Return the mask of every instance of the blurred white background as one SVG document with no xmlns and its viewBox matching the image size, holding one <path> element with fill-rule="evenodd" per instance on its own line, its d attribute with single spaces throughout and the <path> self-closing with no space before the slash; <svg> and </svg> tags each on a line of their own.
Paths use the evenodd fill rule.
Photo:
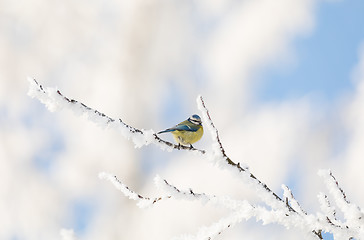
<svg viewBox="0 0 364 240">
<path fill-rule="evenodd" d="M 153 146 L 137 149 L 117 132 L 103 129 L 66 110 L 52 114 L 38 101 L 27 96 L 28 83 L 26 77 L 34 77 L 45 86 L 58 87 L 64 95 L 78 100 L 114 118 L 119 118 L 138 128 L 160 130 L 170 127 L 197 112 L 196 101 L 197 94 L 203 95 L 227 152 L 234 161 L 246 163 L 254 174 L 278 193 L 282 195 L 281 184 L 289 185 L 304 208 L 311 213 L 318 211 L 317 192 L 326 190 L 316 172 L 322 168 L 331 168 L 351 200 L 364 208 L 364 193 L 357 188 L 364 183 L 362 174 L 364 149 L 364 51 L 358 42 L 341 42 L 342 31 L 303 53 L 317 53 L 308 57 L 314 62 L 320 58 L 324 64 L 338 58 L 339 65 L 322 70 L 341 77 L 344 86 L 327 77 L 321 87 L 290 92 L 289 89 L 302 84 L 316 86 L 314 78 L 300 80 L 293 78 L 286 84 L 288 93 L 282 95 L 273 87 L 260 91 L 266 86 L 278 86 L 278 77 L 269 79 L 268 68 L 277 75 L 286 76 L 296 71 L 306 72 L 297 41 L 309 41 L 320 29 L 322 9 L 333 7 L 342 8 L 349 20 L 351 13 L 338 1 L 300 0 L 216 0 L 180 1 L 150 0 L 120 1 L 0 0 L 0 239 L 13 240 L 61 239 L 59 233 L 62 228 L 73 229 L 79 239 L 167 239 L 187 233 L 194 234 L 201 225 L 210 225 L 229 212 L 196 202 L 166 201 L 146 210 L 140 209 L 108 183 L 97 178 L 100 171 L 112 172 L 136 191 L 146 196 L 158 196 L 152 181 L 156 173 L 181 188 L 191 188 L 198 192 L 231 196 L 259 203 L 254 193 L 228 173 L 210 165 L 207 160 L 182 151 L 164 152 Z M 262 226 L 253 219 L 239 224 L 223 233 L 218 239 L 302 239 L 302 234 L 274 225 Z M 339 45 L 354 56 L 349 62 L 341 54 L 333 55 L 320 52 L 320 48 L 331 45 L 337 50 Z M 209 150 L 210 138 L 206 132 L 204 138 L 194 146 Z M 343 77 L 336 74 L 345 63 L 350 71 Z M 334 92 L 331 97 L 325 97 L 326 89 Z M 348 29 L 363 28 L 359 25 L 344 27 Z M 312 74 L 321 74 L 321 70 L 313 68 Z M 278 97 L 265 98 L 268 93 Z M 347 46 L 353 46 L 353 50 L 347 50 Z M 358 7 L 348 6 L 353 11 Z"/>
</svg>

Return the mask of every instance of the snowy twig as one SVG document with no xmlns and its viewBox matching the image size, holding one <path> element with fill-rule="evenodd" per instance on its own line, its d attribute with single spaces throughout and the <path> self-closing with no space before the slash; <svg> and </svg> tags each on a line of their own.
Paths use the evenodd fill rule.
<svg viewBox="0 0 364 240">
<path fill-rule="evenodd" d="M 187 146 L 177 145 L 162 139 L 152 130 L 148 130 L 140 129 L 130 126 L 120 119 L 116 120 L 97 110 L 93 109 L 78 101 L 64 96 L 57 88 L 45 88 L 34 79 L 32 78 L 28 78 L 30 85 L 28 95 L 34 98 L 38 98 L 43 103 L 47 106 L 50 111 L 55 111 L 64 108 L 70 109 L 77 114 L 86 114 L 90 120 L 100 125 L 120 130 L 123 136 L 133 141 L 136 147 L 140 147 L 152 143 L 157 145 L 164 149 L 172 150 L 173 149 L 193 151 L 202 154 L 206 151 Z"/>
<path fill-rule="evenodd" d="M 99 174 L 99 179 L 104 179 L 109 181 L 119 190 L 126 196 L 130 199 L 137 201 L 137 205 L 141 208 L 144 208 L 149 207 L 158 202 L 165 199 L 171 198 L 171 196 L 164 196 L 153 198 L 143 197 L 142 195 L 138 194 L 133 191 L 127 186 L 120 181 L 116 176 L 109 173 L 108 173 L 103 172 Z"/>
<path fill-rule="evenodd" d="M 268 216 L 270 211 L 262 208 L 257 208 L 245 201 L 240 201 L 234 200 L 227 196 L 219 197 L 212 195 L 208 195 L 204 193 L 197 193 L 190 189 L 186 191 L 180 189 L 158 176 L 155 177 L 154 181 L 157 187 L 163 190 L 168 194 L 160 197 L 152 198 L 145 197 L 133 191 L 119 180 L 115 175 L 103 172 L 99 174 L 100 178 L 112 182 L 114 186 L 130 199 L 137 201 L 137 205 L 142 208 L 149 207 L 160 201 L 168 199 L 182 199 L 192 201 L 199 201 L 203 204 L 210 203 L 217 206 L 224 207 L 233 211 L 233 212 L 229 217 L 223 218 L 211 226 L 201 228 L 195 236 L 190 235 L 182 236 L 176 239 L 210 239 L 222 233 L 223 231 L 244 219 L 248 219 L 256 215 L 257 219 L 269 222 L 272 217 Z"/>
<path fill-rule="evenodd" d="M 322 213 L 318 213 L 318 217 L 322 222 L 326 222 L 328 226 L 325 230 L 331 229 L 331 232 L 336 233 L 335 235 L 337 236 L 342 235 L 341 232 L 348 232 L 349 227 L 344 225 L 341 221 L 337 219 L 336 215 L 336 211 L 334 207 L 331 204 L 327 196 L 328 195 L 326 195 L 322 193 L 318 193 L 318 198 L 320 206 Z M 350 233 L 346 238 L 349 238 L 355 234 Z"/>
<path fill-rule="evenodd" d="M 298 213 L 302 215 L 307 215 L 307 214 L 302 208 L 299 203 L 294 197 L 292 192 L 287 185 L 282 185 L 283 191 L 284 189 L 284 195 L 283 193 L 285 200 L 286 198 L 286 205 L 290 204 L 291 207 Z"/>
<path fill-rule="evenodd" d="M 330 193 L 333 197 L 335 202 L 338 207 L 344 214 L 344 216 L 347 221 L 346 225 L 348 225 L 352 227 L 356 227 L 361 228 L 364 226 L 364 214 L 360 208 L 356 205 L 352 203 L 348 200 L 346 195 L 344 191 L 340 186 L 338 182 L 330 170 L 320 170 L 318 173 L 323 179 Z"/>
<path fill-rule="evenodd" d="M 169 195 L 176 199 L 195 200 L 199 200 L 203 204 L 211 203 L 217 206 L 223 207 L 230 210 L 235 210 L 242 207 L 246 207 L 247 201 L 240 201 L 229 198 L 231 197 L 225 196 L 219 197 L 214 195 L 210 195 L 203 193 L 197 193 L 190 189 L 186 191 L 181 190 L 158 176 L 156 176 L 154 180 L 156 186 L 164 191 Z"/>
<path fill-rule="evenodd" d="M 236 169 L 246 177 L 247 176 L 250 181 L 254 186 L 259 188 L 270 195 L 274 197 L 274 199 L 268 197 L 268 199 L 263 199 L 267 204 L 271 205 L 274 200 L 278 200 L 280 206 L 284 206 L 284 201 L 264 183 L 259 180 L 256 176 L 251 173 L 248 168 L 242 166 L 238 163 L 233 162 L 226 154 L 225 150 L 221 143 L 218 131 L 211 119 L 210 114 L 201 95 L 197 99 L 198 107 L 202 113 L 202 117 L 204 121 L 206 126 L 209 130 L 213 141 L 215 142 L 213 151 L 215 156 L 217 156 L 219 163 L 226 163 Z M 295 212 L 294 208 L 287 206 L 289 211 Z M 278 207 L 277 205 L 274 207 Z"/>
<path fill-rule="evenodd" d="M 324 193 L 319 193 L 318 196 L 317 195 L 319 201 L 320 207 L 324 215 L 324 218 L 330 223 L 334 224 L 338 226 L 342 224 L 340 223 L 339 223 L 336 217 L 336 211 L 334 207 L 331 204 L 327 196 L 328 195 L 322 194 Z"/>
<path fill-rule="evenodd" d="M 214 141 L 213 148 L 213 158 L 215 158 L 215 162 L 221 166 L 225 167 L 229 166 L 236 170 L 243 176 L 243 180 L 251 185 L 266 204 L 279 211 L 283 210 L 285 207 L 288 211 L 283 211 L 285 216 L 290 217 L 292 213 L 294 217 L 298 213 L 291 205 L 287 204 L 274 192 L 264 183 L 259 180 L 256 176 L 251 173 L 247 167 L 243 167 L 238 163 L 233 162 L 227 155 L 223 146 L 222 145 L 217 128 L 215 126 L 212 120 L 209 112 L 201 95 L 197 99 L 197 104 L 199 109 L 202 113 L 203 122 L 209 131 L 212 139 Z M 299 212 L 305 214 L 304 210 L 300 206 L 297 201 L 295 202 L 292 194 L 292 203 L 297 207 Z M 311 230 L 318 238 L 322 239 L 321 230 Z"/>
<path fill-rule="evenodd" d="M 137 205 L 141 208 L 149 207 L 158 202 L 164 200 L 173 198 L 176 199 L 183 199 L 193 201 L 197 200 L 204 204 L 210 202 L 215 205 L 224 207 L 231 210 L 235 210 L 238 208 L 246 205 L 245 201 L 240 201 L 234 200 L 228 197 L 218 197 L 214 195 L 208 195 L 204 193 L 197 193 L 190 189 L 186 191 L 181 190 L 175 186 L 167 182 L 167 180 L 163 179 L 158 176 L 155 177 L 154 181 L 157 187 L 165 191 L 168 195 L 153 198 L 145 197 L 137 193 L 132 190 L 121 181 L 114 175 L 109 173 L 101 172 L 99 174 L 99 178 L 109 181 L 129 199 L 137 201 Z"/>
<path fill-rule="evenodd" d="M 217 221 L 217 222 L 208 227 L 204 227 L 200 228 L 196 235 L 184 235 L 175 239 L 192 240 L 211 239 L 220 234 L 227 229 L 237 223 L 254 217 L 257 221 L 261 220 L 263 224 L 278 223 L 288 228 L 294 227 L 298 227 L 302 230 L 316 228 L 317 223 L 313 222 L 314 217 L 312 215 L 305 218 L 296 214 L 287 215 L 285 211 L 279 210 L 269 210 L 263 207 L 252 206 L 247 200 L 234 200 L 227 196 L 220 197 L 203 193 L 197 193 L 191 189 L 187 190 L 182 190 L 171 184 L 158 176 L 155 177 L 154 181 L 157 187 L 165 191 L 167 195 L 154 198 L 147 198 L 131 190 L 114 175 L 105 173 L 100 173 L 100 178 L 108 180 L 112 182 L 116 188 L 120 190 L 123 194 L 133 200 L 137 201 L 137 205 L 142 208 L 151 206 L 160 201 L 168 199 L 180 199 L 192 201 L 200 201 L 203 205 L 208 203 L 233 211 L 230 215 Z M 318 230 L 317 233 L 321 233 Z"/>
<path fill-rule="evenodd" d="M 155 181 L 157 187 L 162 188 L 171 194 L 169 195 L 153 198 L 148 198 L 136 193 L 124 184 L 114 175 L 107 173 L 103 172 L 99 174 L 100 179 L 105 179 L 109 181 L 126 196 L 133 200 L 137 201 L 137 205 L 141 208 L 150 207 L 159 201 L 172 198 L 190 200 L 190 201 L 199 200 L 204 204 L 210 201 L 214 202 L 214 204 L 219 205 L 227 206 L 235 211 L 238 206 L 242 209 L 246 209 L 247 202 L 245 201 L 238 202 L 229 198 L 218 198 L 215 196 L 209 196 L 203 193 L 196 193 L 191 189 L 188 191 L 183 191 L 174 186 L 169 183 L 164 179 L 162 179 L 158 176 L 156 176 Z M 230 218 L 224 219 L 219 220 L 219 222 L 214 224 L 211 228 L 201 228 L 198 234 L 197 233 L 198 239 L 212 239 L 213 236 L 220 234 L 226 229 L 230 227 L 234 223 L 242 220 L 236 212 L 234 212 Z M 200 238 L 202 234 L 205 238 Z"/>
</svg>

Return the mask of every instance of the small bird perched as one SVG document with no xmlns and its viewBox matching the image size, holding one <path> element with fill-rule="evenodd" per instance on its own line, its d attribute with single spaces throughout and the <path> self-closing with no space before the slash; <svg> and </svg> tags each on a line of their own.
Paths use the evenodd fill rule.
<svg viewBox="0 0 364 240">
<path fill-rule="evenodd" d="M 193 147 L 192 144 L 200 140 L 203 134 L 203 128 L 201 119 L 198 115 L 194 114 L 186 120 L 180 123 L 173 127 L 167 129 L 163 131 L 158 132 L 158 134 L 169 132 L 171 132 L 176 142 L 180 145 L 180 144 L 185 145 L 190 145 L 191 149 Z"/>
</svg>

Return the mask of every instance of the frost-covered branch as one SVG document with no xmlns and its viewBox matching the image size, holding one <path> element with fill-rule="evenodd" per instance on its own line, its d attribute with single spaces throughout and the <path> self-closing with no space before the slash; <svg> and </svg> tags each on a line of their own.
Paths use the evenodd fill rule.
<svg viewBox="0 0 364 240">
<path fill-rule="evenodd" d="M 317 196 L 322 211 L 315 214 L 310 214 L 305 211 L 288 186 L 282 185 L 283 191 L 283 198 L 274 192 L 264 183 L 251 173 L 248 167 L 236 162 L 229 158 L 222 144 L 218 131 L 213 122 L 202 96 L 198 96 L 197 105 L 202 114 L 203 125 L 210 134 L 212 141 L 211 152 L 181 145 L 177 145 L 159 138 L 153 130 L 139 129 L 129 125 L 120 119 L 116 120 L 97 110 L 91 108 L 82 103 L 64 96 L 60 91 L 54 88 L 45 88 L 34 79 L 29 79 L 30 85 L 28 94 L 32 97 L 37 98 L 48 107 L 49 111 L 55 111 L 66 107 L 77 114 L 84 114 L 92 121 L 102 126 L 120 131 L 123 136 L 133 141 L 136 147 L 141 147 L 152 143 L 164 150 L 184 150 L 204 155 L 214 164 L 233 173 L 246 184 L 253 189 L 256 194 L 268 207 L 254 205 L 245 200 L 236 200 L 226 196 L 217 196 L 204 193 L 197 193 L 191 189 L 182 190 L 171 184 L 166 180 L 157 176 L 154 180 L 157 187 L 166 193 L 162 196 L 151 198 L 142 196 L 132 190 L 114 175 L 106 173 L 100 173 L 99 177 L 109 181 L 127 197 L 137 202 L 138 206 L 142 208 L 152 206 L 159 202 L 169 199 L 183 199 L 191 201 L 198 201 L 204 204 L 212 204 L 230 211 L 228 216 L 220 219 L 210 226 L 201 228 L 196 235 L 184 235 L 177 239 L 188 239 L 209 240 L 218 235 L 228 228 L 239 222 L 253 218 L 265 224 L 276 223 L 288 228 L 297 228 L 307 233 L 310 238 L 323 239 L 322 232 L 330 232 L 338 239 L 364 239 L 364 212 L 357 206 L 349 202 L 345 193 L 330 170 L 322 170 L 318 173 L 323 179 L 334 201 L 329 200 L 328 196 L 322 193 Z M 344 216 L 344 220 L 339 219 L 336 214 L 336 208 L 331 204 L 334 202 Z"/>
<path fill-rule="evenodd" d="M 104 179 L 109 181 L 119 190 L 127 197 L 130 199 L 137 201 L 137 205 L 141 208 L 151 207 L 154 204 L 162 200 L 167 199 L 172 197 L 170 196 L 164 196 L 152 198 L 144 197 L 142 195 L 138 194 L 133 191 L 127 186 L 119 180 L 116 176 L 109 173 L 108 173 L 103 172 L 99 174 L 99 179 Z"/>
<path fill-rule="evenodd" d="M 287 206 L 291 206 L 296 212 L 302 215 L 307 215 L 307 214 L 302 208 L 299 203 L 294 197 L 292 191 L 286 185 L 282 185 L 282 186 L 284 193 L 283 192 L 284 197 L 286 200 L 286 204 Z"/>
<path fill-rule="evenodd" d="M 338 228 L 345 229 L 346 227 L 341 221 L 337 219 L 336 214 L 336 210 L 331 204 L 327 196 L 328 195 L 322 194 L 324 193 L 319 193 L 317 197 L 318 197 L 319 202 L 322 213 L 318 213 L 319 217 L 322 221 L 326 221 L 329 224 L 336 228 Z"/>
<path fill-rule="evenodd" d="M 202 154 L 206 152 L 189 146 L 177 145 L 162 139 L 152 130 L 148 130 L 140 129 L 130 126 L 120 119 L 114 119 L 99 111 L 91 108 L 84 104 L 78 101 L 64 96 L 57 88 L 45 88 L 34 79 L 32 78 L 28 78 L 30 85 L 28 95 L 41 101 L 52 112 L 65 108 L 69 109 L 78 115 L 84 114 L 93 122 L 103 127 L 115 129 L 121 132 L 124 137 L 131 139 L 137 148 L 153 143 L 165 150 L 179 149 L 196 152 Z"/>
<path fill-rule="evenodd" d="M 259 180 L 256 176 L 251 173 L 247 167 L 241 166 L 239 162 L 237 163 L 233 162 L 227 155 L 224 148 L 221 143 L 218 131 L 211 119 L 210 114 L 201 95 L 197 99 L 197 104 L 199 109 L 202 113 L 202 118 L 205 125 L 209 131 L 213 142 L 213 151 L 212 158 L 215 163 L 216 164 L 221 167 L 224 168 L 232 169 L 239 172 L 244 182 L 246 182 L 260 194 L 258 194 L 265 203 L 275 208 L 283 208 L 287 207 L 288 211 L 295 212 L 295 210 L 290 206 L 285 204 L 283 200 L 264 183 Z"/>
<path fill-rule="evenodd" d="M 217 221 L 217 222 L 208 227 L 202 227 L 196 235 L 184 235 L 174 239 L 196 239 L 194 240 L 211 239 L 220 234 L 225 230 L 239 222 L 255 217 L 258 220 L 262 220 L 264 224 L 278 221 L 285 213 L 276 211 L 273 216 L 271 211 L 263 207 L 258 207 L 251 205 L 247 200 L 236 200 L 232 199 L 228 196 L 223 196 L 221 197 L 213 195 L 209 195 L 204 193 L 197 193 L 191 189 L 187 190 L 182 190 L 163 179 L 158 176 L 155 177 L 154 181 L 157 188 L 162 190 L 167 194 L 162 196 L 151 198 L 145 197 L 140 194 L 133 191 L 123 183 L 113 174 L 103 172 L 99 174 L 100 178 L 110 181 L 114 186 L 130 199 L 134 200 L 140 208 L 151 207 L 156 203 L 160 201 L 169 199 L 195 201 L 199 201 L 202 205 L 210 204 L 233 211 L 230 215 Z"/>
<path fill-rule="evenodd" d="M 336 219 L 336 211 L 331 205 L 326 195 L 320 194 L 319 195 L 321 206 L 327 214 L 331 217 L 330 220 L 332 224 L 340 226 L 342 228 L 350 229 L 350 230 L 355 238 L 359 238 L 357 236 L 364 238 L 364 212 L 356 205 L 352 203 L 347 199 L 347 195 L 341 187 L 333 174 L 330 170 L 320 170 L 318 173 L 323 179 L 328 189 L 330 194 L 333 198 L 336 205 L 344 215 L 346 222 L 342 223 Z"/>
<path fill-rule="evenodd" d="M 261 181 L 253 174 L 249 171 L 248 167 L 244 167 L 240 165 L 240 162 L 236 163 L 230 159 L 227 155 L 223 146 L 222 145 L 217 128 L 215 126 L 212 120 L 209 112 L 201 95 L 197 99 L 197 104 L 199 109 L 202 113 L 202 118 L 205 125 L 209 131 L 213 142 L 212 148 L 213 153 L 211 158 L 215 164 L 223 168 L 232 170 L 239 173 L 239 178 L 249 185 L 266 204 L 272 207 L 272 209 L 276 210 L 279 212 L 283 212 L 286 219 L 293 217 L 300 213 L 304 213 L 303 209 L 299 206 L 298 202 L 292 201 L 298 208 L 299 212 L 297 212 L 294 208 L 279 197 L 277 193 L 273 192 L 267 185 Z M 314 228 L 310 230 L 319 238 L 322 240 L 321 229 Z M 294 200 L 293 194 L 291 200 Z M 289 226 L 286 223 L 282 225 Z M 283 222 L 287 222 L 285 219 Z"/>
<path fill-rule="evenodd" d="M 121 191 L 124 195 L 137 202 L 137 205 L 142 208 L 151 207 L 156 203 L 160 201 L 169 199 L 195 201 L 199 201 L 202 205 L 210 204 L 232 211 L 228 216 L 220 219 L 209 227 L 201 227 L 195 235 L 183 235 L 174 239 L 185 240 L 205 240 L 212 239 L 227 229 L 244 220 L 248 220 L 254 218 L 258 221 L 262 221 L 263 224 L 277 223 L 287 228 L 297 228 L 303 231 L 311 228 L 314 234 L 321 239 L 323 239 L 321 233 L 322 231 L 334 233 L 335 236 L 340 236 L 340 239 L 348 239 L 352 236 L 360 236 L 360 232 L 356 231 L 352 231 L 348 226 L 344 227 L 336 222 L 331 221 L 329 217 L 321 213 L 316 216 L 311 214 L 307 214 L 300 206 L 289 189 L 285 187 L 285 195 L 293 206 L 300 209 L 297 213 L 287 215 L 286 211 L 279 209 L 270 209 L 260 206 L 255 206 L 244 200 L 236 200 L 232 199 L 228 196 L 220 196 L 210 195 L 203 193 L 197 193 L 191 189 L 186 190 L 182 190 L 156 175 L 154 180 L 156 187 L 162 190 L 167 194 L 158 197 L 150 198 L 144 196 L 131 190 L 114 175 L 105 173 L 100 173 L 100 178 L 111 181 L 115 187 Z"/>
<path fill-rule="evenodd" d="M 168 199 L 182 199 L 192 201 L 199 201 L 203 204 L 211 203 L 217 206 L 224 207 L 231 210 L 235 210 L 240 207 L 246 206 L 246 202 L 234 200 L 227 196 L 222 197 L 218 197 L 214 195 L 208 195 L 204 193 L 197 193 L 190 189 L 186 191 L 185 190 L 181 190 L 175 186 L 169 183 L 167 180 L 163 179 L 157 175 L 154 179 L 154 182 L 157 188 L 162 190 L 167 194 L 162 196 L 151 198 L 142 196 L 142 195 L 133 191 L 114 175 L 109 173 L 101 172 L 99 174 L 99 178 L 109 181 L 128 198 L 137 202 L 137 206 L 141 208 L 150 207 L 154 204 L 160 201 Z"/>
</svg>

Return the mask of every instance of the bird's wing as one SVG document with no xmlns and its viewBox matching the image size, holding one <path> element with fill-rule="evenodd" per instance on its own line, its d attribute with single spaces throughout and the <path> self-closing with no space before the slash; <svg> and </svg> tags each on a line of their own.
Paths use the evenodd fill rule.
<svg viewBox="0 0 364 240">
<path fill-rule="evenodd" d="M 176 131 L 189 131 L 194 132 L 198 130 L 200 128 L 197 126 L 190 124 L 192 123 L 187 123 L 183 122 L 171 128 L 169 128 L 163 131 L 157 133 L 160 133 L 171 132 Z"/>
<path fill-rule="evenodd" d="M 194 132 L 198 130 L 198 126 L 196 126 L 189 124 L 179 124 L 177 125 L 171 129 L 182 131 L 190 131 Z"/>
</svg>

